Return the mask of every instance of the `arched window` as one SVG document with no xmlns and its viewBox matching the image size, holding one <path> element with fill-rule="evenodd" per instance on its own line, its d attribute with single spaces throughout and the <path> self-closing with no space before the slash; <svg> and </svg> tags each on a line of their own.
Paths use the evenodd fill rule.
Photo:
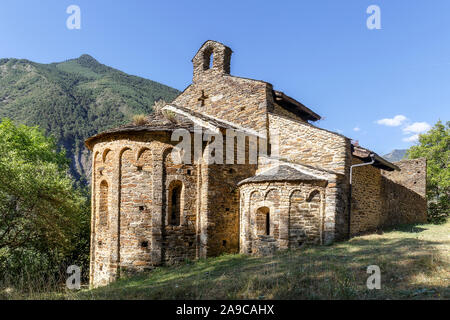
<svg viewBox="0 0 450 320">
<path fill-rule="evenodd" d="M 180 225 L 181 221 L 181 210 L 182 210 L 181 206 L 182 186 L 181 182 L 177 181 L 170 186 L 169 192 L 168 217 L 168 221 L 169 225 L 178 226 Z"/>
<path fill-rule="evenodd" d="M 271 230 L 270 225 L 270 212 L 269 208 L 265 207 L 262 207 L 257 210 L 256 214 L 257 234 L 260 235 L 270 235 Z"/>
</svg>

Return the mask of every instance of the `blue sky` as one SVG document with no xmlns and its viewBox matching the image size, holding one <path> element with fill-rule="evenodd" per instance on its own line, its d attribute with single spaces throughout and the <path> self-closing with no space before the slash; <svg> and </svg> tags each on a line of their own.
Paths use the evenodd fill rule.
<svg viewBox="0 0 450 320">
<path fill-rule="evenodd" d="M 276 88 L 302 102 L 325 118 L 317 124 L 324 128 L 340 132 L 381 154 L 400 148 L 412 146 L 416 134 L 424 131 L 439 120 L 450 120 L 450 1 L 363 0 L 267 1 L 210 1 L 150 1 L 52 0 L 43 1 L 3 0 L 0 9 L 0 57 L 24 58 L 43 63 L 62 61 L 88 53 L 103 63 L 132 74 L 152 79 L 182 90 L 191 82 L 192 70 L 191 59 L 204 41 L 211 39 L 225 43 L 234 50 L 231 74 L 268 81 Z M 66 10 L 69 5 L 78 5 L 81 10 L 81 30 L 69 30 L 66 26 L 67 15 Z M 366 25 L 368 5 L 377 4 L 381 10 L 381 30 L 369 30 Z"/>
</svg>

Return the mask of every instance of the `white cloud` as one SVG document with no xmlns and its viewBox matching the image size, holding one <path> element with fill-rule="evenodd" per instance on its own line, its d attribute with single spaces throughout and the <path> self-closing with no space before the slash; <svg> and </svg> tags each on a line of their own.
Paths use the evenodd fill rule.
<svg viewBox="0 0 450 320">
<path fill-rule="evenodd" d="M 377 124 L 388 126 L 395 127 L 402 125 L 407 119 L 404 115 L 397 115 L 393 118 L 387 118 L 376 121 Z"/>
<path fill-rule="evenodd" d="M 403 138 L 404 143 L 405 142 L 417 142 L 419 140 L 419 136 L 420 135 L 416 134 L 409 137 L 405 138 Z"/>
<path fill-rule="evenodd" d="M 356 132 L 360 131 L 361 129 L 359 127 L 355 127 L 353 130 Z"/>
<path fill-rule="evenodd" d="M 431 129 L 431 125 L 426 122 L 416 122 L 404 128 L 403 129 L 404 134 L 417 134 L 426 132 Z"/>
</svg>

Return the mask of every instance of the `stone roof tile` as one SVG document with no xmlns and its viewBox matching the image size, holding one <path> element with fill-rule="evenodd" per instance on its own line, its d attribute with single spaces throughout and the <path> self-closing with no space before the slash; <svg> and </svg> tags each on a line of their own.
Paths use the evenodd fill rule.
<svg viewBox="0 0 450 320">
<path fill-rule="evenodd" d="M 304 173 L 294 168 L 287 165 L 281 165 L 241 181 L 238 184 L 239 186 L 243 184 L 250 183 L 264 182 L 277 181 L 327 181 L 323 178 L 318 178 L 314 176 Z"/>
</svg>

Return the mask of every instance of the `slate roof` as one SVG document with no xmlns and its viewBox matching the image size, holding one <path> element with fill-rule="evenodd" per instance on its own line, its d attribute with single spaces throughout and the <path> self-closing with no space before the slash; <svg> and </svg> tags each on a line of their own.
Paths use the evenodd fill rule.
<svg viewBox="0 0 450 320">
<path fill-rule="evenodd" d="M 372 161 L 372 155 L 375 162 L 371 165 L 374 166 L 374 167 L 388 171 L 402 171 L 399 167 L 383 158 L 374 152 L 368 149 L 355 144 L 352 144 L 352 155 L 360 159 L 364 162 L 368 162 Z"/>
<path fill-rule="evenodd" d="M 273 96 L 274 100 L 282 107 L 287 110 L 299 116 L 303 119 L 313 121 L 317 121 L 321 119 L 321 116 L 316 113 L 298 101 L 280 91 L 273 90 Z"/>
<path fill-rule="evenodd" d="M 241 181 L 238 184 L 238 186 L 248 183 L 266 182 L 275 181 L 328 181 L 324 178 L 318 178 L 314 176 L 306 174 L 290 166 L 286 165 L 281 165 L 261 173 L 254 176 Z"/>
<path fill-rule="evenodd" d="M 88 138 L 85 142 L 86 146 L 91 149 L 95 141 L 101 138 L 112 134 L 121 133 L 143 132 L 156 131 L 171 131 L 182 128 L 187 130 L 192 131 L 194 126 L 193 122 L 185 117 L 177 115 L 174 116 L 172 121 L 160 113 L 154 112 L 146 117 L 146 123 L 141 125 L 136 124 L 132 123 L 128 124 L 105 131 Z"/>
<path fill-rule="evenodd" d="M 173 131 L 177 129 L 185 129 L 191 132 L 194 132 L 195 123 L 187 116 L 174 112 L 173 111 L 170 119 L 162 114 L 161 112 L 154 112 L 146 117 L 146 123 L 141 125 L 131 123 L 102 132 L 85 140 L 85 145 L 91 150 L 96 140 L 109 135 L 120 133 L 151 132 L 164 131 Z M 169 104 L 167 105 L 175 108 L 213 126 L 214 127 L 222 129 L 231 129 L 240 131 L 241 129 L 229 123 L 218 120 L 184 107 Z"/>
</svg>

